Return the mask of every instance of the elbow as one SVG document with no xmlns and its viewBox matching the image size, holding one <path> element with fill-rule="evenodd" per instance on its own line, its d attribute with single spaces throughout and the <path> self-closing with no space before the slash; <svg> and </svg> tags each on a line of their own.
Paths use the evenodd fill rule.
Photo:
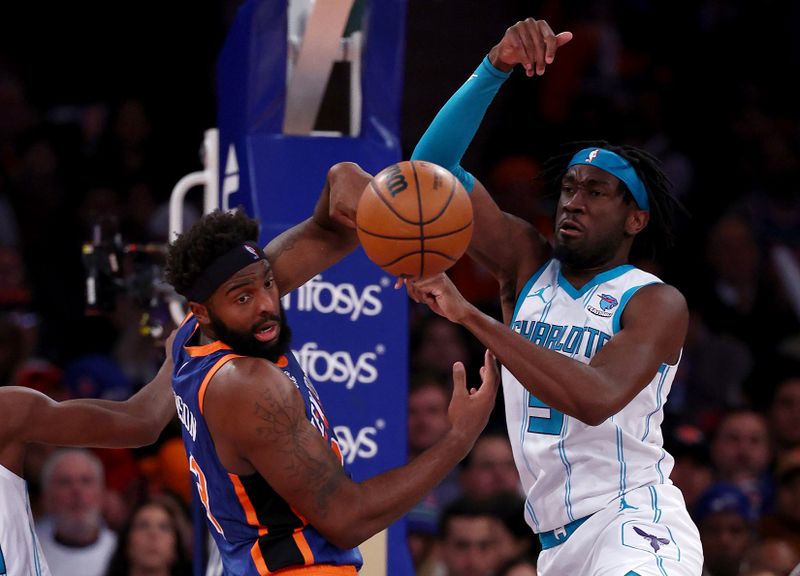
<svg viewBox="0 0 800 576">
<path fill-rule="evenodd" d="M 370 531 L 371 522 L 360 516 L 355 508 L 332 511 L 323 522 L 313 523 L 315 528 L 325 539 L 338 548 L 345 549 L 355 548 L 372 536 L 376 531 Z"/>
<path fill-rule="evenodd" d="M 365 533 L 356 525 L 347 526 L 342 523 L 337 526 L 327 526 L 323 527 L 315 525 L 314 527 L 323 535 L 328 542 L 341 549 L 349 549 L 357 547 L 365 541 L 370 535 Z"/>
<path fill-rule="evenodd" d="M 620 404 L 616 399 L 609 401 L 606 399 L 598 398 L 599 401 L 594 402 L 590 401 L 576 408 L 575 412 L 573 416 L 588 426 L 598 426 L 624 408 L 624 404 Z"/>
<path fill-rule="evenodd" d="M 131 434 L 130 437 L 129 448 L 140 448 L 144 446 L 148 446 L 154 443 L 158 440 L 160 433 L 158 429 L 156 429 L 154 425 L 145 425 L 140 429 Z"/>
</svg>

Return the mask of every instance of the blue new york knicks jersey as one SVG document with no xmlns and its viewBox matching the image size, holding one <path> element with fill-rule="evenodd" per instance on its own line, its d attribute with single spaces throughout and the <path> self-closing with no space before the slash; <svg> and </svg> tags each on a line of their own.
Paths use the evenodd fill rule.
<svg viewBox="0 0 800 576">
<path fill-rule="evenodd" d="M 663 419 L 663 409 L 677 366 L 662 365 L 649 384 L 622 410 L 598 426 L 590 426 L 549 407 L 525 389 L 504 366 L 502 373 L 508 431 L 526 497 L 526 519 L 536 533 L 553 530 L 594 513 L 618 499 L 624 503 L 624 493 L 638 487 L 668 483 L 674 459 L 664 451 L 660 426 Z M 621 328 L 620 321 L 627 302 L 642 286 L 661 281 L 656 277 L 627 264 L 601 273 L 577 291 L 561 274 L 559 261 L 551 260 L 532 277 L 520 293 L 510 327 L 524 338 L 586 364 Z"/>
<path fill-rule="evenodd" d="M 203 416 L 203 403 L 206 389 L 214 374 L 227 362 L 238 357 L 221 341 L 200 345 L 200 332 L 195 317 L 190 317 L 179 329 L 173 345 L 173 389 L 192 478 L 207 512 L 208 525 L 220 551 L 226 576 L 264 576 L 276 571 L 307 566 L 326 565 L 325 575 L 355 575 L 362 562 L 358 549 L 340 549 L 329 543 L 282 499 L 258 473 L 244 476 L 229 473 L 219 460 Z M 291 352 L 276 363 L 295 385 L 303 398 L 307 417 L 341 458 L 336 438 L 324 414 L 318 395 Z M 291 570 L 280 574 L 293 574 Z"/>
</svg>

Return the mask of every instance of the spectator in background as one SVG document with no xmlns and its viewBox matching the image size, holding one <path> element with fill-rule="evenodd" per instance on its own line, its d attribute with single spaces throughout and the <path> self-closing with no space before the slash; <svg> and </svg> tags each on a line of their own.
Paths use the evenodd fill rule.
<svg viewBox="0 0 800 576">
<path fill-rule="evenodd" d="M 497 494 L 507 492 L 519 494 L 521 489 L 519 475 L 514 460 L 511 445 L 505 430 L 486 428 L 478 439 L 472 449 L 461 463 L 461 469 L 459 480 L 463 494 L 470 498 L 478 500 L 489 498 Z"/>
<path fill-rule="evenodd" d="M 762 538 L 774 538 L 787 540 L 794 548 L 796 553 L 800 556 L 800 447 L 784 454 L 777 460 L 776 475 L 777 490 L 775 511 L 760 520 L 758 528 Z"/>
<path fill-rule="evenodd" d="M 434 371 L 424 371 L 413 376 L 409 385 L 408 400 L 408 436 L 409 460 L 428 449 L 441 439 L 449 429 L 448 409 L 452 392 L 452 384 Z M 423 576 L 432 570 L 439 515 L 445 506 L 460 496 L 461 491 L 458 481 L 459 468 L 455 467 L 442 482 L 407 514 L 407 540 L 415 569 L 419 576 Z"/>
<path fill-rule="evenodd" d="M 525 520 L 525 500 L 519 492 L 501 492 L 489 498 L 486 503 L 492 514 L 498 561 L 502 566 L 517 558 L 536 558 L 541 550 L 541 543 Z"/>
<path fill-rule="evenodd" d="M 702 494 L 694 507 L 693 516 L 700 532 L 704 556 L 704 565 L 703 576 L 739 576 L 740 569 L 745 553 L 754 540 L 753 519 L 748 498 L 741 490 L 732 484 L 719 483 L 713 485 Z"/>
<path fill-rule="evenodd" d="M 705 435 L 698 427 L 687 425 L 681 425 L 666 436 L 664 448 L 674 459 L 674 464 L 670 477 L 674 485 L 681 490 L 688 509 L 693 509 L 697 499 L 713 482 L 713 473 Z"/>
<path fill-rule="evenodd" d="M 713 430 L 722 414 L 727 410 L 745 402 L 744 385 L 753 368 L 752 354 L 746 344 L 730 334 L 713 332 L 709 327 L 700 308 L 690 305 L 689 326 L 680 364 L 671 388 L 669 400 L 664 409 L 669 413 L 668 421 L 699 426 L 705 433 Z"/>
<path fill-rule="evenodd" d="M 795 365 L 793 369 L 787 372 L 783 377 L 778 379 L 769 409 L 769 417 L 776 456 L 778 460 L 785 454 L 800 448 L 800 366 Z"/>
<path fill-rule="evenodd" d="M 116 549 L 105 572 L 105 576 L 191 576 L 191 567 L 185 541 L 186 531 L 182 526 L 188 523 L 185 513 L 173 504 L 165 500 L 151 499 L 135 508 L 128 522 L 121 531 Z"/>
<path fill-rule="evenodd" d="M 780 576 L 789 576 L 792 570 L 800 561 L 800 556 L 790 543 L 782 539 L 768 538 L 758 542 L 748 549 L 742 564 L 741 575 L 746 576 L 759 576 L 763 575 Z"/>
<path fill-rule="evenodd" d="M 774 503 L 774 483 L 770 470 L 772 455 L 767 421 L 763 415 L 750 409 L 738 409 L 727 412 L 720 421 L 714 433 L 710 447 L 710 453 L 716 481 L 734 484 L 747 495 L 754 519 L 771 511 Z"/>
<path fill-rule="evenodd" d="M 769 370 L 776 359 L 776 352 L 780 342 L 797 329 L 797 321 L 791 313 L 781 290 L 769 273 L 769 267 L 760 248 L 751 222 L 742 215 L 735 213 L 727 213 L 718 219 L 710 229 L 706 245 L 706 255 L 711 276 L 706 282 L 696 304 L 702 311 L 709 328 L 716 332 L 728 334 L 745 343 L 750 350 L 759 373 L 747 383 L 745 391 L 752 403 L 763 405 L 769 397 L 769 390 L 756 385 L 762 377 L 769 377 Z"/>
<path fill-rule="evenodd" d="M 440 546 L 441 562 L 444 569 L 443 576 L 488 576 L 498 568 L 500 563 L 498 554 L 495 530 L 495 518 L 489 508 L 483 503 L 467 498 L 459 498 L 453 502 L 444 510 L 440 522 Z"/>
<path fill-rule="evenodd" d="M 42 475 L 42 493 L 48 517 L 38 523 L 37 532 L 44 554 L 54 576 L 102 576 L 118 540 L 116 535 L 104 525 L 102 514 L 104 491 L 104 473 L 101 461 L 86 449 L 68 449 L 54 452 L 45 463 Z"/>
<path fill-rule="evenodd" d="M 536 559 L 524 556 L 523 557 L 517 558 L 500 567 L 497 573 L 497 576 L 537 576 L 537 570 Z"/>
</svg>

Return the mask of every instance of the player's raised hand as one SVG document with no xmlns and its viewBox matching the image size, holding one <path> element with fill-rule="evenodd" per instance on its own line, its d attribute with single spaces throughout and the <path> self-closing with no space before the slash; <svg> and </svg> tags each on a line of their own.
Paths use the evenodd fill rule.
<svg viewBox="0 0 800 576">
<path fill-rule="evenodd" d="M 359 200 L 365 188 L 373 177 L 366 172 L 357 164 L 350 162 L 342 162 L 336 164 L 329 169 L 327 180 L 327 184 L 330 188 L 329 207 L 329 217 L 335 222 L 352 229 L 356 228 L 356 213 Z"/>
<path fill-rule="evenodd" d="M 480 371 L 482 383 L 479 389 L 467 390 L 466 376 L 464 365 L 460 362 L 456 362 L 453 366 L 453 392 L 448 412 L 448 416 L 451 426 L 451 431 L 462 434 L 467 438 L 471 438 L 473 442 L 485 427 L 494 405 L 497 391 L 499 387 L 500 378 L 495 357 L 490 351 L 486 350 L 484 360 L 484 364 Z"/>
<path fill-rule="evenodd" d="M 528 77 L 544 74 L 546 66 L 554 61 L 558 48 L 568 43 L 574 37 L 568 30 L 555 35 L 547 22 L 529 17 L 508 28 L 500 42 L 492 48 L 489 54 L 489 60 L 497 68 L 504 71 L 510 71 L 516 64 L 522 64 Z"/>
</svg>

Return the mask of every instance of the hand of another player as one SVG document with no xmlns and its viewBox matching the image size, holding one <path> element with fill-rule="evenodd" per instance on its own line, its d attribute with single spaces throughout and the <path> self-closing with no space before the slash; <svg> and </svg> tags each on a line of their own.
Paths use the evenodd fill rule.
<svg viewBox="0 0 800 576">
<path fill-rule="evenodd" d="M 166 354 L 166 362 L 173 363 L 172 352 L 172 348 L 178 329 L 176 328 L 171 331 L 164 345 Z"/>
<path fill-rule="evenodd" d="M 426 304 L 436 313 L 453 322 L 459 323 L 471 306 L 445 273 L 441 273 L 430 277 L 418 279 L 407 279 L 405 283 L 409 295 L 413 300 Z"/>
<path fill-rule="evenodd" d="M 453 392 L 448 412 L 452 431 L 461 434 L 466 438 L 473 442 L 485 427 L 494 405 L 497 391 L 499 387 L 500 378 L 495 357 L 490 351 L 486 350 L 483 365 L 480 370 L 482 384 L 479 389 L 467 390 L 465 369 L 463 363 L 457 362 L 453 365 Z"/>
<path fill-rule="evenodd" d="M 332 220 L 348 228 L 354 229 L 356 225 L 356 213 L 359 201 L 364 190 L 373 177 L 356 164 L 351 162 L 342 162 L 334 165 L 328 172 L 328 185 L 330 186 L 329 215 Z"/>
<path fill-rule="evenodd" d="M 489 54 L 489 59 L 494 66 L 503 71 L 510 71 L 516 64 L 520 64 L 524 67 L 527 76 L 540 75 L 544 74 L 546 66 L 554 61 L 558 49 L 572 40 L 573 35 L 568 30 L 555 35 L 547 21 L 528 18 L 508 28 L 500 42 L 492 48 Z"/>
</svg>

